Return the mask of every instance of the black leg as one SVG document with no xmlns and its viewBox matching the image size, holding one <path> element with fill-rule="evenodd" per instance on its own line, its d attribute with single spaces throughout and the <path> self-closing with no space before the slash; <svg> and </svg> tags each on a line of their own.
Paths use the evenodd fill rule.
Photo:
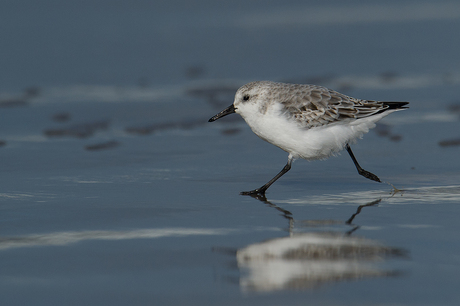
<svg viewBox="0 0 460 306">
<path fill-rule="evenodd" d="M 241 192 L 240 194 L 243 195 L 265 195 L 265 191 L 277 180 L 291 169 L 291 166 L 293 158 L 289 156 L 287 164 L 284 167 L 279 173 L 263 186 L 257 189 L 250 191 Z"/>
<path fill-rule="evenodd" d="M 379 178 L 374 174 L 365 170 L 362 168 L 361 167 L 357 161 L 349 145 L 347 143 L 346 148 L 346 149 L 353 161 L 357 169 L 358 173 L 366 178 L 379 182 L 381 182 Z"/>
</svg>

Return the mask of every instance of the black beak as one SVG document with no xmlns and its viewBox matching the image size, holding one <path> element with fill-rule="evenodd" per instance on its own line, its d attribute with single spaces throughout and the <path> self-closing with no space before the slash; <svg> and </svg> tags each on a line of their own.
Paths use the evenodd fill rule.
<svg viewBox="0 0 460 306">
<path fill-rule="evenodd" d="M 210 118 L 208 122 L 212 122 L 220 118 L 230 114 L 235 113 L 235 108 L 233 104 L 227 108 L 222 111 L 211 118 Z"/>
</svg>

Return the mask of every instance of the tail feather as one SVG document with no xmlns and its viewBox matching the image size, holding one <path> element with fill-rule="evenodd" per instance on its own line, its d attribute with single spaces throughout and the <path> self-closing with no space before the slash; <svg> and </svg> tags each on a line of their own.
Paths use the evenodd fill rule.
<svg viewBox="0 0 460 306">
<path fill-rule="evenodd" d="M 409 108 L 404 106 L 410 103 L 408 102 L 381 102 L 386 106 L 388 106 L 389 107 L 384 110 L 397 109 L 406 109 Z"/>
</svg>

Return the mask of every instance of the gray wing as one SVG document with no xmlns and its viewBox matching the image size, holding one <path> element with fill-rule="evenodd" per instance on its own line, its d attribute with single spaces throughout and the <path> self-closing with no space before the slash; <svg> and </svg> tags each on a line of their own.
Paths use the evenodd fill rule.
<svg viewBox="0 0 460 306">
<path fill-rule="evenodd" d="M 293 85 L 290 89 L 291 95 L 286 96 L 282 101 L 278 101 L 283 105 L 283 111 L 288 117 L 296 119 L 299 123 L 306 128 L 324 125 L 348 119 L 357 119 L 367 117 L 386 110 L 388 106 L 381 102 L 356 99 L 321 86 L 311 85 Z"/>
</svg>

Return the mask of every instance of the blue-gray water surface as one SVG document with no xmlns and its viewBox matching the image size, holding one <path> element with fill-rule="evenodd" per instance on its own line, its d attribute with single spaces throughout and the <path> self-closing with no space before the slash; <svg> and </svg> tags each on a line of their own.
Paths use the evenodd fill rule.
<svg viewBox="0 0 460 306">
<path fill-rule="evenodd" d="M 460 162 L 460 68 L 459 53 L 460 4 L 453 1 L 347 1 L 235 1 L 223 3 L 211 1 L 48 1 L 6 1 L 0 5 L 0 65 L 0 304 L 5 305 L 383 305 L 459 305 L 460 295 L 457 288 L 460 271 Z M 360 177 L 347 153 L 322 161 L 295 161 L 291 171 L 273 185 L 262 200 L 238 194 L 260 186 L 277 173 L 287 161 L 287 153 L 259 139 L 237 114 L 210 124 L 206 120 L 232 103 L 236 88 L 253 79 L 320 84 L 359 98 L 410 102 L 410 109 L 389 115 L 352 148 L 360 164 L 386 182 L 380 184 Z"/>
</svg>

